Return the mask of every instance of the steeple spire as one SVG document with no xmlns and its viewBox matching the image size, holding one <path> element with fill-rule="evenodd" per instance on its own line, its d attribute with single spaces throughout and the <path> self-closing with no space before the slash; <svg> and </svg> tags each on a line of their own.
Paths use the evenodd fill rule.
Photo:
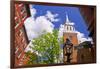
<svg viewBox="0 0 100 69">
<path fill-rule="evenodd" d="M 70 22 L 69 21 L 69 20 L 67 12 L 66 13 L 66 23 Z"/>
<path fill-rule="evenodd" d="M 74 32 L 75 30 L 74 26 L 74 22 L 71 22 L 68 17 L 68 14 L 66 12 L 66 21 L 64 27 L 64 32 Z"/>
</svg>

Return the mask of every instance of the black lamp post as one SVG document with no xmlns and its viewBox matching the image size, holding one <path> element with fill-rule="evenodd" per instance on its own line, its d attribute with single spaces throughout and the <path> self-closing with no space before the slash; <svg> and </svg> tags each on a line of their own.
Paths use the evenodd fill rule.
<svg viewBox="0 0 100 69">
<path fill-rule="evenodd" d="M 70 63 L 72 51 L 73 51 L 73 45 L 69 39 L 67 37 L 65 44 L 64 45 L 65 51 L 64 56 L 68 57 L 66 59 L 68 60 L 64 62 Z"/>
</svg>

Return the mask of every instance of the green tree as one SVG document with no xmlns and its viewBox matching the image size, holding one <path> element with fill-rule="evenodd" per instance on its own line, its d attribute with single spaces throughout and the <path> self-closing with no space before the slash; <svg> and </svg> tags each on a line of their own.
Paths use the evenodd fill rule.
<svg viewBox="0 0 100 69">
<path fill-rule="evenodd" d="M 32 51 L 28 51 L 27 53 L 26 51 L 26 57 L 30 58 L 29 59 L 27 63 L 27 64 L 31 65 L 32 64 L 36 64 L 38 62 L 37 59 L 37 55 L 36 54 L 31 52 Z"/>
<path fill-rule="evenodd" d="M 48 64 L 51 63 L 49 64 L 55 63 L 55 60 L 57 64 L 60 58 L 59 57 L 61 53 L 61 50 L 60 45 L 61 45 L 63 41 L 62 42 L 62 38 L 58 39 L 58 30 L 53 30 L 53 33 L 46 33 L 40 36 L 39 37 L 32 40 L 33 47 L 31 47 L 33 51 L 36 51 L 34 52 L 39 54 L 37 54 L 38 56 L 38 63 L 43 64 Z"/>
</svg>

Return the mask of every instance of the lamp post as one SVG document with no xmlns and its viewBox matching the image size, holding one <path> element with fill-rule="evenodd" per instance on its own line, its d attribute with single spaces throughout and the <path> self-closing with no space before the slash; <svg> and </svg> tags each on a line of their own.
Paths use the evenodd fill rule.
<svg viewBox="0 0 100 69">
<path fill-rule="evenodd" d="M 64 63 L 70 63 L 72 53 L 73 49 L 73 45 L 69 39 L 67 38 L 63 48 L 64 49 L 63 54 L 64 52 Z"/>
</svg>

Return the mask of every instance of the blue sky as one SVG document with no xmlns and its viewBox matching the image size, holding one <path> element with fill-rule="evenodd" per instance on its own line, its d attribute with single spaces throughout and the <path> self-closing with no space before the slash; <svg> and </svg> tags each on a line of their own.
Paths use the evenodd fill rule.
<svg viewBox="0 0 100 69">
<path fill-rule="evenodd" d="M 55 14 L 57 13 L 58 15 L 57 19 L 58 17 L 59 21 L 57 22 L 52 23 L 55 25 L 55 28 L 59 28 L 60 25 L 65 23 L 66 19 L 66 13 L 67 13 L 70 21 L 75 23 L 75 27 L 77 31 L 78 30 L 80 32 L 85 34 L 85 37 L 88 37 L 89 32 L 87 30 L 87 25 L 86 27 L 85 22 L 83 18 L 80 13 L 79 9 L 76 7 L 71 7 L 65 6 L 67 7 L 63 6 L 51 6 L 37 5 L 33 5 L 33 6 L 37 11 L 37 13 L 35 17 L 41 16 L 46 14 L 47 11 L 50 11 Z"/>
</svg>

